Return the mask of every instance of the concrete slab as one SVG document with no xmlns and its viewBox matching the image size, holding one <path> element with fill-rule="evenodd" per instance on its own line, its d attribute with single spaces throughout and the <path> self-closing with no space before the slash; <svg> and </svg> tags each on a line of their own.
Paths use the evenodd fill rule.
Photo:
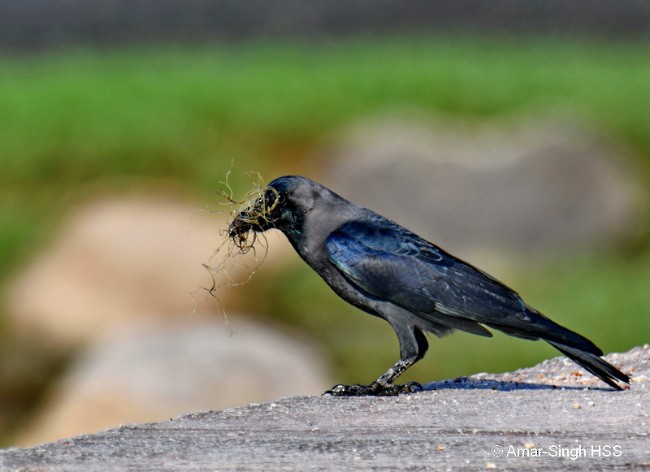
<svg viewBox="0 0 650 472">
<path fill-rule="evenodd" d="M 647 470 L 650 466 L 650 344 L 622 354 L 609 355 L 607 359 L 634 377 L 629 391 L 617 392 L 606 388 L 563 358 L 547 361 L 535 367 L 506 374 L 488 374 L 428 384 L 426 392 L 390 398 L 372 398 L 296 397 L 220 411 L 195 413 L 160 423 L 135 424 L 26 449 L 9 449 L 0 452 L 0 471 L 206 470 L 455 470 L 460 469 L 561 470 L 614 469 L 619 470 Z"/>
</svg>

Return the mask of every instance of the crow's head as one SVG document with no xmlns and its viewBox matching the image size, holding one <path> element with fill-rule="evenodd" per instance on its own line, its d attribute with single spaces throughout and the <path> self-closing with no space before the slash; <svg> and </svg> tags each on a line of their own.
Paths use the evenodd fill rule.
<svg viewBox="0 0 650 472">
<path fill-rule="evenodd" d="M 262 232 L 272 228 L 276 228 L 288 233 L 300 230 L 300 223 L 305 212 L 311 209 L 316 194 L 313 182 L 305 178 L 297 176 L 285 176 L 274 180 L 256 196 L 254 200 L 235 216 L 229 227 L 229 235 L 239 247 L 244 247 L 248 245 L 247 241 L 250 231 L 257 232 Z"/>
</svg>

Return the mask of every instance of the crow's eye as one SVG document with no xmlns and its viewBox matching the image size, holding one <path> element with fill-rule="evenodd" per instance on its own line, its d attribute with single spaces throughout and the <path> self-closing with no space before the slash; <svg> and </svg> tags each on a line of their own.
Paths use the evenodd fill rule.
<svg viewBox="0 0 650 472">
<path fill-rule="evenodd" d="M 266 213 L 274 211 L 276 208 L 280 202 L 280 196 L 276 189 L 268 188 L 265 194 L 265 209 Z"/>
</svg>

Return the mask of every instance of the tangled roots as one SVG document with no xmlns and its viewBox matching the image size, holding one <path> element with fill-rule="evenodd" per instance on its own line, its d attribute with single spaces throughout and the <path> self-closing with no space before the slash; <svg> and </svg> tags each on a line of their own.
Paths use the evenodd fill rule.
<svg viewBox="0 0 650 472">
<path fill-rule="evenodd" d="M 212 285 L 204 288 L 209 294 L 218 300 L 217 292 L 220 288 L 239 286 L 247 283 L 262 264 L 268 253 L 268 242 L 264 234 L 254 232 L 251 225 L 263 222 L 270 222 L 269 215 L 278 204 L 277 191 L 271 203 L 265 197 L 269 188 L 264 184 L 261 176 L 257 173 L 248 173 L 253 179 L 253 188 L 242 199 L 236 199 L 229 183 L 230 170 L 226 175 L 225 182 L 221 182 L 223 187 L 219 194 L 223 200 L 220 204 L 225 209 L 207 211 L 226 214 L 231 222 L 228 228 L 222 228 L 219 232 L 221 242 L 208 261 L 202 265 L 211 276 Z M 248 274 L 238 280 L 235 273 Z"/>
</svg>

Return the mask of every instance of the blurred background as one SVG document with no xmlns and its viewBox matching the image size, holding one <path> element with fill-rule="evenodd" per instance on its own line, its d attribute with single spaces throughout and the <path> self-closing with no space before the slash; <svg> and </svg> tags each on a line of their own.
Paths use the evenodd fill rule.
<svg viewBox="0 0 650 472">
<path fill-rule="evenodd" d="M 215 299 L 202 290 L 213 282 L 202 264 L 219 265 L 226 215 L 219 212 L 226 175 L 237 198 L 254 188 L 253 170 L 268 180 L 284 174 L 301 174 L 321 182 L 346 197 L 382 213 L 500 278 L 552 319 L 587 336 L 606 352 L 627 350 L 650 340 L 650 250 L 648 200 L 650 181 L 650 4 L 635 1 L 591 0 L 531 2 L 527 0 L 375 2 L 360 1 L 107 0 L 103 1 L 0 0 L 0 446 L 29 445 L 131 422 L 160 420 L 200 409 L 217 409 L 297 394 L 318 394 L 335 383 L 370 383 L 399 357 L 397 339 L 388 325 L 341 302 L 277 234 L 269 236 L 269 254 L 245 286 L 218 286 Z M 497 335 L 492 340 L 460 333 L 431 341 L 428 356 L 399 380 L 425 382 L 485 371 L 498 372 L 531 365 L 559 354 L 547 345 Z M 228 265 L 230 278 L 245 281 L 256 261 Z"/>
</svg>

